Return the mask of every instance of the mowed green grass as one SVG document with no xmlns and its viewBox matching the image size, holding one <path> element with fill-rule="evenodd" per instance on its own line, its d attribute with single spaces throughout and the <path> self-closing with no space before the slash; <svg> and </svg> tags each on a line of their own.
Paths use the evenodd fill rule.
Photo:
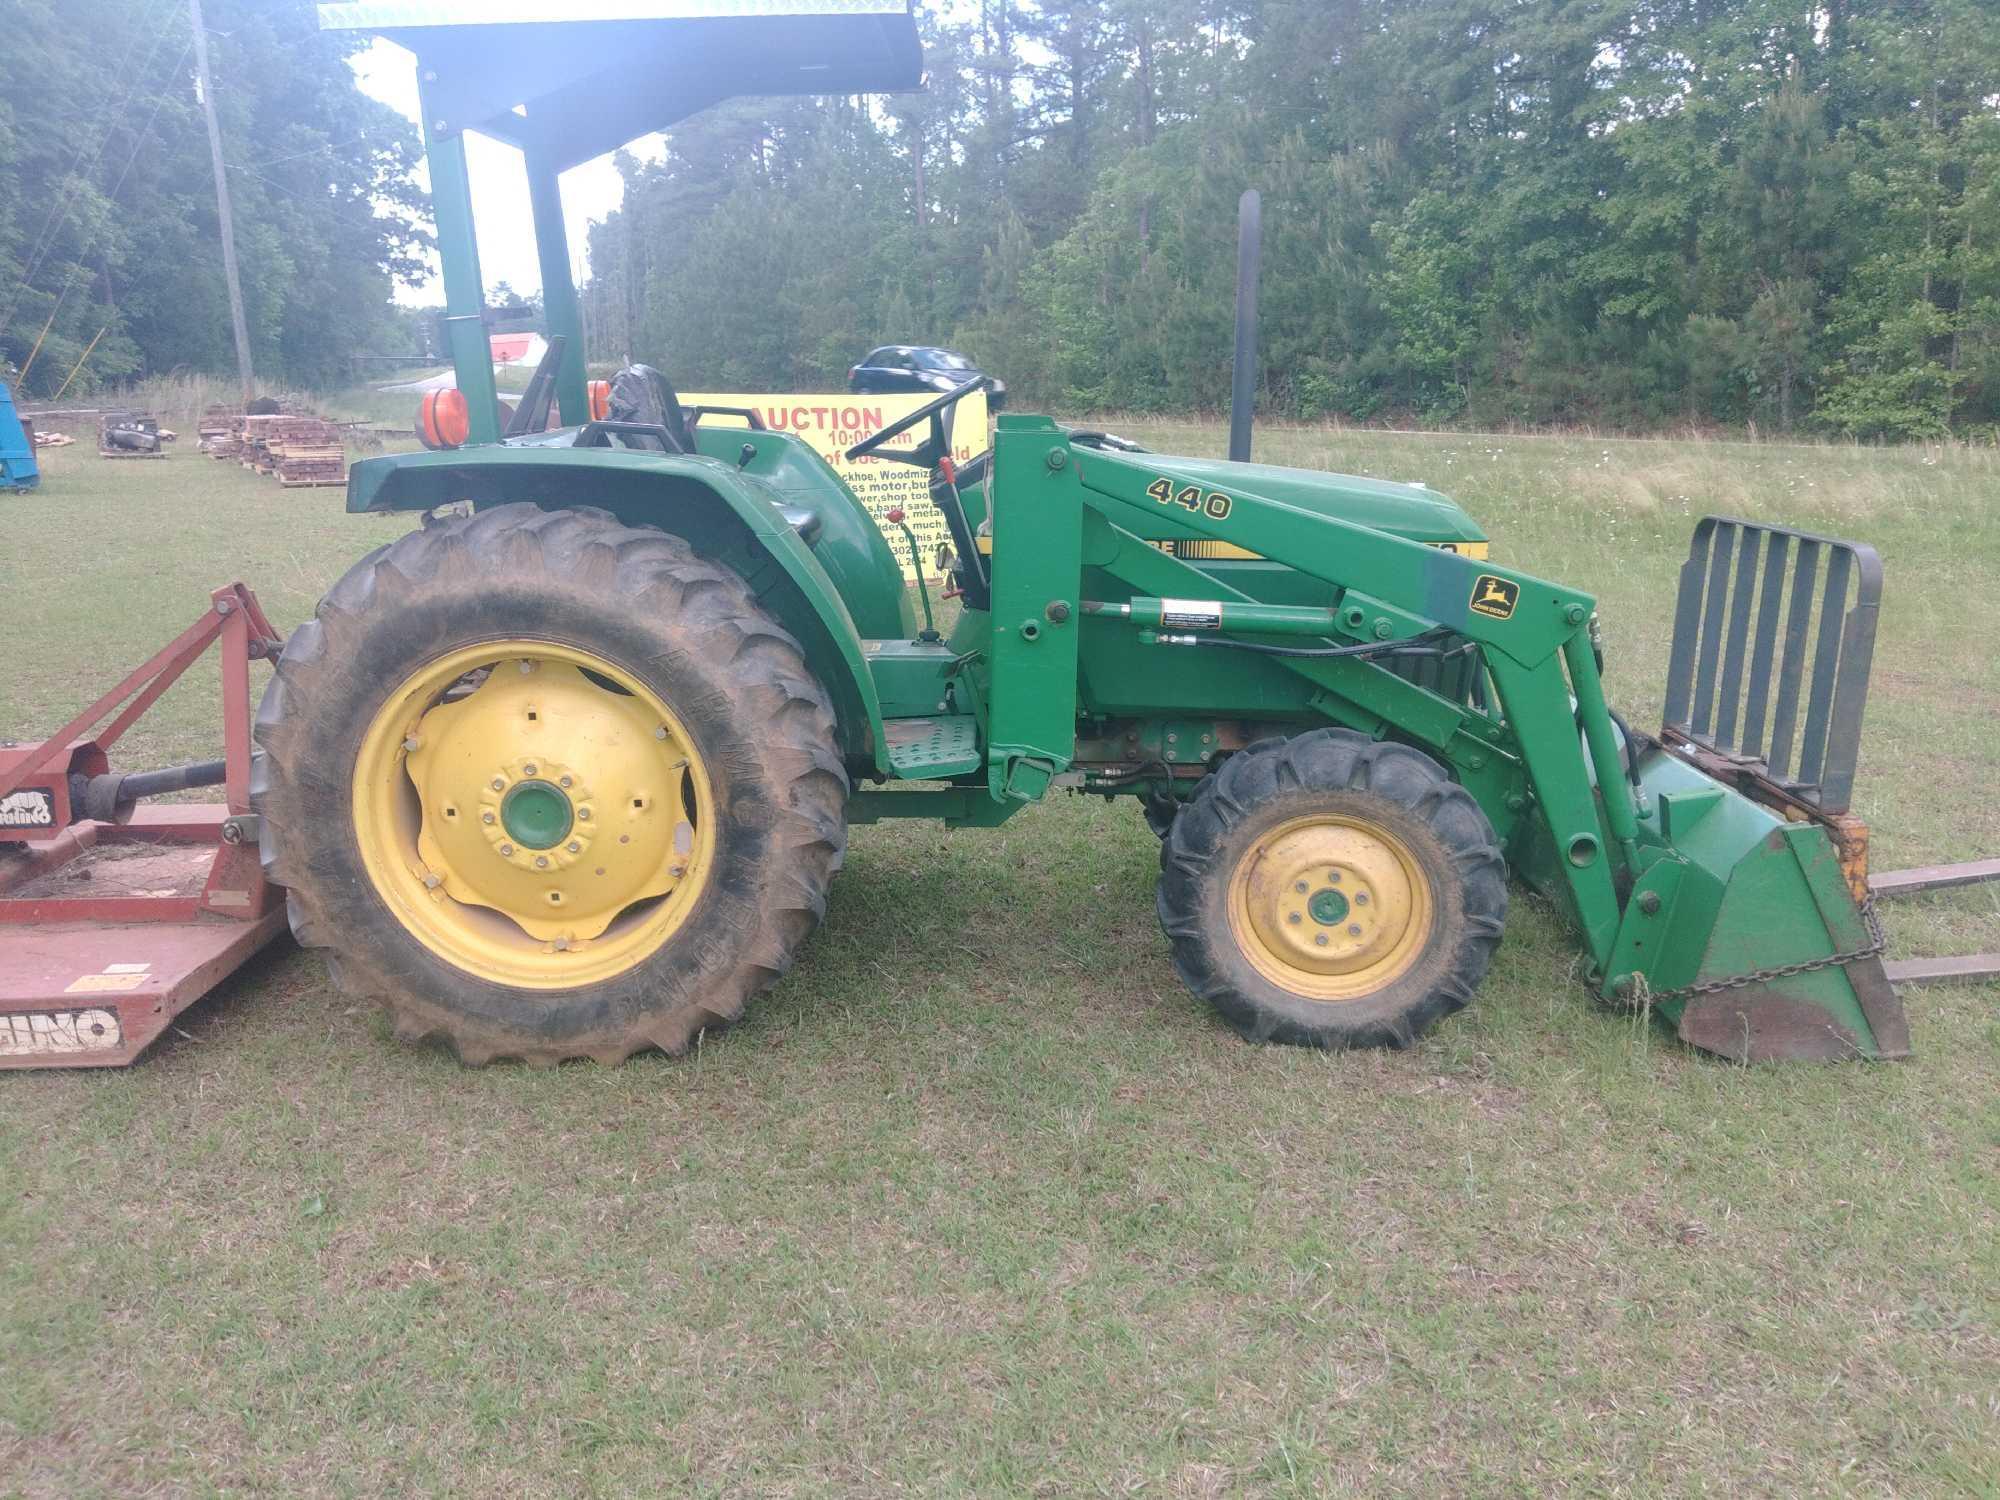
<svg viewBox="0 0 2000 1500">
<path fill-rule="evenodd" d="M 0 1077 L 0 1493 L 1031 1495 L 1994 1493 L 2000 1470 L 2000 988 L 1910 991 L 1916 1059 L 1898 1066 L 1734 1069 L 1588 1003 L 1571 939 L 1549 909 L 1517 889 L 1507 938 L 1475 1006 L 1405 1054 L 1332 1056 L 1243 1045 L 1182 992 L 1151 911 L 1157 849 L 1133 805 L 1069 800 L 1030 810 L 997 832 L 859 828 L 822 932 L 743 1024 L 681 1062 L 476 1071 L 393 1042 L 379 1018 L 330 990 L 322 960 L 284 945 L 225 985 L 132 1071 Z M 2000 854 L 2000 456 L 1992 452 L 1262 431 L 1259 457 L 1426 481 L 1468 504 L 1508 560 L 1601 594 L 1615 705 L 1657 723 L 1675 570 L 1694 519 L 1708 509 L 1791 521 L 1876 543 L 1889 580 L 1859 797 L 1884 866 Z M 106 463 L 83 446 L 52 456 L 38 496 L 0 500 L 0 728 L 46 732 L 196 614 L 212 585 L 242 576 L 287 629 L 348 564 L 405 523 L 343 516 L 339 491 L 291 491 L 181 450 L 165 463 Z M 1910 901 L 1888 913 L 1900 952 L 2000 947 L 2000 889 Z M 202 753 L 214 742 L 211 674 L 133 734 L 128 765 Z M 1133 426 L 1154 446 L 1219 452 L 1217 426 Z"/>
</svg>

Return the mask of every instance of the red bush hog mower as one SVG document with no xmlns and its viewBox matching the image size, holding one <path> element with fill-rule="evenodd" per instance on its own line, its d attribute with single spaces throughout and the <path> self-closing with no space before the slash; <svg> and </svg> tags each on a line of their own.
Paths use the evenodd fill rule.
<svg viewBox="0 0 2000 1500">
<path fill-rule="evenodd" d="M 207 611 L 179 637 L 44 742 L 26 747 L 0 745 L 0 1067 L 125 1065 L 161 1034 L 177 1014 L 284 929 L 283 893 L 268 886 L 257 860 L 256 818 L 250 807 L 249 663 L 275 656 L 281 644 L 252 595 L 239 584 L 214 592 Z M 127 730 L 212 645 L 222 652 L 224 756 L 217 760 L 136 773 L 113 770 L 109 756 Z M 212 785 L 225 788 L 222 804 L 148 804 L 147 799 Z"/>
</svg>

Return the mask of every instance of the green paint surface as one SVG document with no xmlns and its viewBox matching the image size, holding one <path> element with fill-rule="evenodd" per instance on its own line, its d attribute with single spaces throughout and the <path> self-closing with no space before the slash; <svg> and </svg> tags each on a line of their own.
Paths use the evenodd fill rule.
<svg viewBox="0 0 2000 1500">
<path fill-rule="evenodd" d="M 1308 912 L 1316 923 L 1325 926 L 1339 925 L 1347 916 L 1349 911 L 1349 901 L 1340 891 L 1330 888 L 1325 888 L 1313 894 L 1308 903 Z"/>
<path fill-rule="evenodd" d="M 506 795 L 501 806 L 501 821 L 506 832 L 516 842 L 533 850 L 555 847 L 570 831 L 574 816 L 568 797 L 555 785 L 540 779 L 517 783 Z"/>
</svg>

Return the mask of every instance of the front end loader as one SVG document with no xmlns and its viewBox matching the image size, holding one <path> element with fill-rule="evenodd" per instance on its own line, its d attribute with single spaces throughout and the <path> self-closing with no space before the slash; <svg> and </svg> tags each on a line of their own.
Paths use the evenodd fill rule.
<svg viewBox="0 0 2000 1500">
<path fill-rule="evenodd" d="M 921 65 L 904 0 L 769 0 L 760 18 L 564 20 L 528 5 L 509 23 L 457 25 L 425 0 L 324 8 L 326 22 L 379 28 L 418 54 L 462 412 L 433 450 L 354 464 L 349 510 L 423 512 L 426 524 L 358 563 L 287 643 L 257 719 L 253 789 L 266 875 L 285 889 L 298 938 L 329 950 L 340 985 L 388 1005 L 400 1037 L 442 1037 L 468 1062 L 680 1053 L 781 974 L 820 917 L 851 825 L 909 816 L 986 828 L 1059 791 L 1134 798 L 1162 839 L 1158 910 L 1179 974 L 1247 1037 L 1336 1047 L 1405 1044 L 1470 1001 L 1504 932 L 1511 876 L 1548 895 L 1574 922 L 1599 999 L 1660 1014 L 1693 1046 L 1739 1061 L 1900 1057 L 1910 1044 L 1866 896 L 1866 832 L 1848 809 L 1881 574 L 1869 548 L 1744 521 L 1703 522 L 1685 570 L 1663 733 L 1632 733 L 1606 707 L 1591 595 L 1508 567 L 1461 508 L 1425 487 L 1161 454 L 1040 416 L 1005 414 L 973 462 L 954 462 L 951 415 L 972 382 L 859 443 L 849 456 L 922 467 L 952 539 L 948 582 L 961 603 L 948 634 L 917 624 L 893 549 L 854 495 L 804 443 L 745 414 L 686 408 L 657 370 L 628 367 L 592 410 L 555 184 L 559 170 L 734 91 L 908 88 Z M 461 136 L 475 128 L 523 147 L 541 246 L 551 353 L 510 419 L 492 391 Z"/>
</svg>

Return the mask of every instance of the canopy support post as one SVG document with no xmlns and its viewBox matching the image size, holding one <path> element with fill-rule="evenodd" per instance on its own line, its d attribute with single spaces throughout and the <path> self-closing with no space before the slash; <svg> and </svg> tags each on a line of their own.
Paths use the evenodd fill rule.
<svg viewBox="0 0 2000 1500">
<path fill-rule="evenodd" d="M 464 135 L 440 117 L 420 82 L 425 142 L 446 301 L 445 332 L 460 391 L 467 402 L 470 444 L 495 443 L 501 436 L 491 345 L 484 318 L 484 290 L 476 243 Z"/>
<path fill-rule="evenodd" d="M 566 338 L 563 357 L 556 376 L 556 390 L 563 426 L 579 426 L 590 420 L 586 381 L 586 356 L 578 295 L 572 278 L 558 170 L 551 159 L 531 149 L 523 154 L 541 274 L 546 331 L 549 339 Z"/>
</svg>

